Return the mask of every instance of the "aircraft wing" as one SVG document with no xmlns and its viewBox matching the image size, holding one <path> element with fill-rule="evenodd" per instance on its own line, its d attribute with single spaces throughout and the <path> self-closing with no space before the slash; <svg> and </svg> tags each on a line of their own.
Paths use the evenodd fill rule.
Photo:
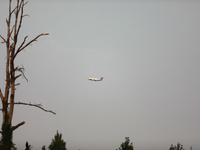
<svg viewBox="0 0 200 150">
<path fill-rule="evenodd" d="M 87 80 L 95 81 L 94 80 L 96 79 L 92 78 L 88 78 Z"/>
</svg>

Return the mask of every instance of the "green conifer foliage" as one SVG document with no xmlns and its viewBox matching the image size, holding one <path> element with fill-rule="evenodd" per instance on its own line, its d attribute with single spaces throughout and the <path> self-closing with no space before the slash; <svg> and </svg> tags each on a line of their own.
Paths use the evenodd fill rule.
<svg viewBox="0 0 200 150">
<path fill-rule="evenodd" d="M 46 146 L 44 145 L 42 148 L 42 150 L 46 150 Z"/>
<path fill-rule="evenodd" d="M 49 146 L 49 150 L 67 150 L 66 147 L 66 143 L 63 139 L 62 141 L 62 134 L 61 133 L 59 134 L 57 130 L 57 134 L 54 136 L 54 140 L 53 138 L 52 141 L 50 145 Z"/>
<path fill-rule="evenodd" d="M 129 137 L 125 137 L 125 142 L 123 142 L 119 148 L 119 150 L 134 150 L 133 145 L 133 143 L 129 144 L 130 142 L 130 141 Z M 118 150 L 117 148 L 116 150 Z"/>
<path fill-rule="evenodd" d="M 14 145 L 16 145 L 12 142 L 13 132 L 10 132 L 11 127 L 12 126 L 8 124 L 8 115 L 9 117 L 8 113 L 5 117 L 5 121 L 6 122 L 2 123 L 2 127 L 1 127 L 3 135 L 2 136 L 0 142 L 0 149 L 7 150 L 16 149 Z"/>
<path fill-rule="evenodd" d="M 175 144 L 173 147 L 173 143 L 169 149 L 170 150 L 184 150 L 183 145 L 182 145 L 179 143 L 177 143 L 177 147 Z"/>
</svg>

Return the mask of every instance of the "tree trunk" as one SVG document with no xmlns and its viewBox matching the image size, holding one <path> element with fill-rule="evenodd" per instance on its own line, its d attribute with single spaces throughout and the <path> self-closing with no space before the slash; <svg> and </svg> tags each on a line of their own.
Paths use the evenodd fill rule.
<svg viewBox="0 0 200 150">
<path fill-rule="evenodd" d="M 21 76 L 22 76 L 27 80 L 25 76 L 23 71 L 25 67 L 18 67 L 20 66 L 15 67 L 15 63 L 14 61 L 17 55 L 22 51 L 28 46 L 37 40 L 40 36 L 47 35 L 48 35 L 48 33 L 44 34 L 40 34 L 33 39 L 27 43 L 26 44 L 26 40 L 28 36 L 24 37 L 23 41 L 19 47 L 17 47 L 18 37 L 19 32 L 22 24 L 23 17 L 27 16 L 27 13 L 25 16 L 23 13 L 24 6 L 28 3 L 23 1 L 25 0 L 16 0 L 16 5 L 13 10 L 12 8 L 11 10 L 11 4 L 12 0 L 9 0 L 9 14 L 7 20 L 6 18 L 7 28 L 7 37 L 5 38 L 0 35 L 0 37 L 6 45 L 6 74 L 5 93 L 3 94 L 0 87 L 0 98 L 2 102 L 2 109 L 0 109 L 2 111 L 3 117 L 2 127 L 0 132 L 2 135 L 0 146 L 3 144 L 4 148 L 4 150 L 10 150 L 14 145 L 12 142 L 12 134 L 14 130 L 25 123 L 24 121 L 14 126 L 12 126 L 12 122 L 14 110 L 14 104 L 18 104 L 34 106 L 39 108 L 47 112 L 52 112 L 50 113 L 56 114 L 52 111 L 43 109 L 41 104 L 33 104 L 29 103 L 15 102 L 15 86 L 20 84 L 19 83 L 15 84 L 17 78 Z M 13 23 L 13 25 L 11 25 L 11 19 L 12 15 L 15 15 Z M 20 73 L 18 75 L 14 74 L 16 73 Z"/>
</svg>

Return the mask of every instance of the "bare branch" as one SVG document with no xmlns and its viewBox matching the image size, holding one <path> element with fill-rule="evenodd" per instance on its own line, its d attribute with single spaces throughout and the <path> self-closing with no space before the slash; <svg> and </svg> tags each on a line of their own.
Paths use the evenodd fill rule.
<svg viewBox="0 0 200 150">
<path fill-rule="evenodd" d="M 17 36 L 19 32 L 19 30 L 20 30 L 23 18 L 23 17 L 28 16 L 28 14 L 24 15 L 23 14 L 23 10 L 24 6 L 28 3 L 28 0 L 25 4 L 24 1 L 25 0 L 22 0 L 18 8 L 19 8 L 17 14 L 20 10 L 21 9 L 20 21 L 19 22 L 18 28 L 16 34 Z"/>
<path fill-rule="evenodd" d="M 17 83 L 17 84 L 14 85 L 16 86 L 21 85 L 19 84 L 21 83 Z"/>
<path fill-rule="evenodd" d="M 4 134 L 1 130 L 0 132 L 4 138 Z"/>
<path fill-rule="evenodd" d="M 29 16 L 30 17 L 27 13 L 26 15 L 23 15 L 23 17 Z"/>
<path fill-rule="evenodd" d="M 20 74 L 16 76 L 15 79 L 15 80 L 22 75 L 23 74 Z"/>
<path fill-rule="evenodd" d="M 11 14 L 17 9 L 17 5 L 12 11 Z"/>
<path fill-rule="evenodd" d="M 7 27 L 9 24 L 9 22 L 6 18 Z"/>
<path fill-rule="evenodd" d="M 17 52 L 18 54 L 21 48 L 24 44 L 28 36 L 26 36 L 23 41 L 19 48 L 18 49 L 14 56 L 14 60 L 15 58 L 17 54 Z"/>
<path fill-rule="evenodd" d="M 14 42 L 14 37 L 13 39 L 11 35 L 10 37 Z"/>
<path fill-rule="evenodd" d="M 14 24 L 10 32 L 10 36 L 12 39 L 11 35 L 15 26 Z"/>
<path fill-rule="evenodd" d="M 15 56 L 25 48 L 31 44 L 33 42 L 37 40 L 37 38 L 38 38 L 43 35 L 50 35 L 47 33 L 43 34 L 45 33 L 43 33 L 39 35 L 32 40 L 31 41 L 21 48 L 16 51 L 18 52 L 16 52 L 14 57 L 17 57 Z M 24 43 L 26 39 L 25 40 L 26 36 L 24 39 Z"/>
<path fill-rule="evenodd" d="M 16 104 L 20 105 L 18 104 L 23 105 L 27 105 L 37 107 L 43 110 L 43 111 L 53 113 L 55 116 L 56 114 L 56 113 L 50 110 L 47 110 L 41 107 L 43 106 L 40 104 L 24 103 L 22 102 L 16 102 L 13 104 Z M 1 109 L 0 109 L 1 112 L 3 110 Z M 10 103 L 7 104 L 10 105 Z"/>
<path fill-rule="evenodd" d="M 39 35 L 28 43 L 26 45 L 19 50 L 22 51 L 22 50 L 33 42 L 37 40 L 37 38 L 38 38 L 43 35 L 50 35 L 47 33 L 43 34 L 45 33 L 43 33 Z"/>
<path fill-rule="evenodd" d="M 19 31 L 21 27 L 23 16 L 23 4 L 21 4 L 25 2 L 22 0 L 20 4 L 18 12 L 19 12 L 21 8 L 21 13 L 20 20 L 16 34 L 18 36 Z M 17 15 L 17 17 L 18 17 L 18 16 Z"/>
<path fill-rule="evenodd" d="M 3 40 L 4 42 L 1 42 L 4 43 L 5 41 L 6 44 L 6 40 L 0 35 L 0 36 Z"/>
<path fill-rule="evenodd" d="M 0 88 L 0 97 L 3 102 L 3 100 L 4 98 L 2 93 Z"/>
<path fill-rule="evenodd" d="M 15 126 L 14 126 L 10 129 L 10 133 L 11 133 L 20 126 L 26 123 L 24 121 L 20 123 Z"/>
<path fill-rule="evenodd" d="M 31 106 L 37 107 L 43 110 L 43 111 L 52 113 L 56 115 L 56 113 L 50 110 L 47 110 L 41 107 L 43 106 L 40 104 L 24 103 L 22 102 L 15 102 L 14 104 L 28 105 Z"/>
<path fill-rule="evenodd" d="M 22 3 L 24 3 L 24 0 L 21 0 L 20 4 L 18 6 L 18 13 L 22 7 L 23 8 L 22 4 L 23 5 Z"/>
<path fill-rule="evenodd" d="M 24 69 L 25 71 L 23 64 L 22 67 L 19 68 L 18 65 L 14 70 L 14 71 L 18 71 L 22 73 L 21 74 L 16 76 L 15 79 L 16 79 L 22 75 L 23 75 L 23 76 L 27 81 L 28 83 L 28 80 L 25 75 L 24 73 Z"/>
<path fill-rule="evenodd" d="M 25 6 L 28 2 L 27 0 L 27 2 L 22 5 Z"/>
<path fill-rule="evenodd" d="M 25 75 L 24 73 L 24 69 L 25 71 L 23 64 L 21 68 L 16 67 L 15 70 L 16 71 L 18 71 L 22 73 L 20 76 L 23 75 L 23 76 L 27 81 L 28 83 L 28 80 Z M 16 76 L 18 79 L 19 76 L 20 75 Z M 16 79 L 16 78 L 15 77 L 15 79 Z"/>
</svg>

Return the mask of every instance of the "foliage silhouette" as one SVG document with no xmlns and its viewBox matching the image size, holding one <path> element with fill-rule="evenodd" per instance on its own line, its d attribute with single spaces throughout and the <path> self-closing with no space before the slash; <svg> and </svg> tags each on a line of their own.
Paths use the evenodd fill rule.
<svg viewBox="0 0 200 150">
<path fill-rule="evenodd" d="M 66 146 L 66 142 L 63 140 L 62 139 L 62 134 L 61 133 L 59 134 L 57 130 L 57 134 L 54 136 L 54 140 L 53 138 L 52 141 L 50 145 L 49 146 L 49 150 L 67 150 Z"/>
<path fill-rule="evenodd" d="M 15 149 L 14 150 L 17 148 L 13 145 L 15 145 L 12 140 L 13 136 L 13 132 L 10 132 L 11 126 L 11 124 L 8 124 L 8 119 L 9 115 L 7 115 L 9 114 L 5 115 L 5 122 L 2 123 L 2 125 L 1 129 L 3 133 L 2 138 L 1 136 L 0 146 L 0 150 L 2 149 L 5 150 Z"/>
<path fill-rule="evenodd" d="M 125 137 L 125 142 L 122 142 L 121 147 L 120 145 L 119 150 L 134 150 L 133 145 L 133 143 L 129 144 L 130 142 L 130 141 L 129 137 Z M 116 150 L 118 150 L 117 148 Z"/>
<path fill-rule="evenodd" d="M 177 145 L 176 145 L 173 146 L 173 143 L 169 149 L 170 150 L 184 150 L 183 145 L 181 145 L 178 141 Z"/>
<path fill-rule="evenodd" d="M 42 148 L 42 150 L 46 150 L 45 144 Z"/>
</svg>

